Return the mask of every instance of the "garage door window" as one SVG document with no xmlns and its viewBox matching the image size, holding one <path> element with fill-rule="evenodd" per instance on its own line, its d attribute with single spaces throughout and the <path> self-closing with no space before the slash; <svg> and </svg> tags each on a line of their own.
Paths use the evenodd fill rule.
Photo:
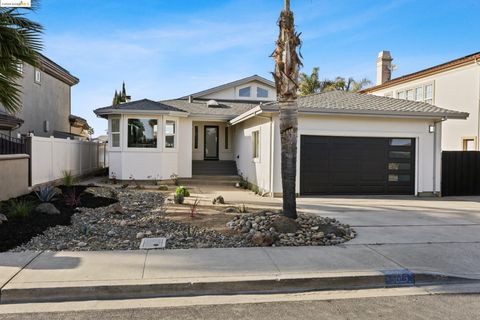
<svg viewBox="0 0 480 320">
<path fill-rule="evenodd" d="M 410 180 L 410 175 L 407 175 L 389 174 L 388 178 L 389 182 L 409 182 Z"/>
<path fill-rule="evenodd" d="M 411 157 L 411 153 L 407 151 L 390 151 L 389 154 L 390 158 L 396 158 L 405 159 L 409 159 Z"/>
<path fill-rule="evenodd" d="M 410 163 L 389 163 L 389 170 L 410 170 L 411 166 Z"/>
<path fill-rule="evenodd" d="M 390 139 L 390 145 L 393 146 L 411 146 L 412 140 L 413 139 Z"/>
</svg>

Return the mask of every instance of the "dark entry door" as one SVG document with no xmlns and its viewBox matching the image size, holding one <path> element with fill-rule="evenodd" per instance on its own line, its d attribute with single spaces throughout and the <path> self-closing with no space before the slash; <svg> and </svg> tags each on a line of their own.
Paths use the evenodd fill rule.
<svg viewBox="0 0 480 320">
<path fill-rule="evenodd" d="M 219 127 L 217 126 L 205 126 L 204 129 L 204 160 L 218 160 L 219 158 L 219 136 L 218 138 L 219 131 Z"/>
<path fill-rule="evenodd" d="M 300 191 L 302 195 L 347 194 L 414 194 L 415 172 L 415 139 L 409 138 L 382 138 L 348 137 L 308 136 L 302 135 L 301 139 L 300 164 Z"/>
</svg>

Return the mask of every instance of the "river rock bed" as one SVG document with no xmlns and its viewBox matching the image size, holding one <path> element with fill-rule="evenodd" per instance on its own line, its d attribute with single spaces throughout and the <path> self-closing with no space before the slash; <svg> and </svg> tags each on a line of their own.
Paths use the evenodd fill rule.
<svg viewBox="0 0 480 320">
<path fill-rule="evenodd" d="M 246 215 L 238 215 L 231 221 L 226 224 L 231 229 L 240 232 L 243 238 L 255 246 L 323 246 L 336 245 L 350 240 L 356 237 L 356 231 L 352 229 L 349 225 L 342 224 L 334 218 L 323 217 L 300 214 L 296 220 L 287 218 L 277 213 L 269 211 L 262 211 L 257 213 Z"/>
<path fill-rule="evenodd" d="M 156 191 L 115 188 L 90 188 L 89 192 L 99 196 L 117 199 L 119 202 L 106 207 L 94 208 L 77 208 L 71 219 L 71 225 L 59 225 L 48 229 L 25 244 L 17 247 L 11 251 L 40 250 L 63 251 L 139 250 L 142 238 L 167 237 L 166 249 L 212 248 L 267 246 L 289 246 L 334 245 L 342 243 L 355 237 L 356 233 L 350 226 L 344 225 L 333 219 L 300 214 L 297 220 L 288 219 L 275 212 L 263 211 L 251 214 L 232 214 L 232 220 L 226 224 L 231 231 L 224 233 L 191 225 L 186 223 L 169 220 L 165 213 L 165 204 L 166 194 Z"/>
</svg>

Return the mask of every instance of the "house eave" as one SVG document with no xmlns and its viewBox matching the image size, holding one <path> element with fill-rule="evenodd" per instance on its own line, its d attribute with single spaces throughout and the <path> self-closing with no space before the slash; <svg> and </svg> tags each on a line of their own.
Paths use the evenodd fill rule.
<svg viewBox="0 0 480 320">
<path fill-rule="evenodd" d="M 141 110 L 109 109 L 111 110 L 107 110 L 101 111 L 95 110 L 94 113 L 99 117 L 106 117 L 110 115 L 123 115 L 121 114 L 132 115 L 138 114 L 143 115 L 169 115 L 179 117 L 188 117 L 190 113 L 184 112 L 173 111 L 165 110 Z"/>
</svg>

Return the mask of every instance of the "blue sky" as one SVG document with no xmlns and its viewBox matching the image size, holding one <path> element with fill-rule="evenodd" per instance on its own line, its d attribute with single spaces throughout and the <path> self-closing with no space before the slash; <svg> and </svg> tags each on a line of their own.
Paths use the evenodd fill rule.
<svg viewBox="0 0 480 320">
<path fill-rule="evenodd" d="M 115 89 L 120 89 L 122 81 L 126 82 L 127 91 L 134 100 L 146 98 L 157 100 L 174 98 L 254 74 L 270 78 L 273 63 L 269 55 L 273 50 L 277 32 L 276 20 L 283 4 L 283 0 L 147 0 L 137 1 L 115 0 L 41 0 L 41 8 L 30 17 L 44 25 L 44 53 L 80 79 L 80 83 L 72 88 L 72 112 L 87 119 L 95 130 L 95 136 L 106 132 L 107 123 L 93 114 L 92 109 L 109 105 Z M 480 50 L 480 25 L 478 18 L 480 4 L 478 0 L 443 1 L 425 0 L 372 1 L 342 0 L 333 1 L 319 0 L 292 0 L 292 8 L 295 12 L 297 28 L 302 34 L 303 71 L 309 73 L 314 66 L 319 66 L 322 79 L 338 76 L 375 79 L 375 60 L 379 50 L 390 50 L 397 66 L 395 77 L 469 54 Z"/>
</svg>

